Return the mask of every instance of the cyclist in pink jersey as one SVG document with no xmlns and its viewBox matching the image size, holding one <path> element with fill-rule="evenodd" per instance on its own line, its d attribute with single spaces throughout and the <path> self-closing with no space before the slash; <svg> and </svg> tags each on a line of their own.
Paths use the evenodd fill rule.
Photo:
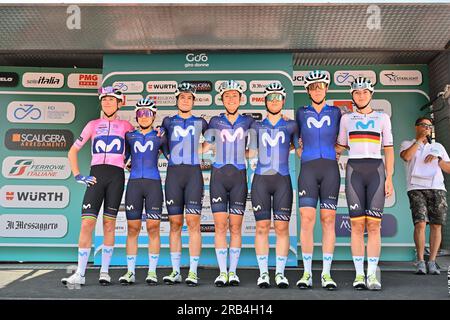
<svg viewBox="0 0 450 320">
<path fill-rule="evenodd" d="M 115 222 L 124 189 L 125 133 L 134 129 L 128 121 L 118 119 L 116 114 L 123 102 L 123 94 L 112 87 L 104 87 L 99 89 L 99 97 L 103 114 L 102 118 L 90 121 L 85 127 L 80 136 L 70 149 L 68 156 L 73 174 L 77 182 L 87 185 L 82 206 L 82 222 L 79 240 L 78 263 L 77 271 L 71 276 L 61 280 L 64 285 L 85 285 L 85 271 L 92 244 L 92 233 L 95 227 L 98 214 L 103 202 L 103 223 L 104 239 L 102 253 L 102 263 L 99 282 L 104 285 L 110 284 L 111 280 L 108 271 L 114 245 Z M 78 164 L 78 152 L 89 139 L 91 140 L 91 150 L 92 156 L 90 176 L 81 176 Z"/>
</svg>

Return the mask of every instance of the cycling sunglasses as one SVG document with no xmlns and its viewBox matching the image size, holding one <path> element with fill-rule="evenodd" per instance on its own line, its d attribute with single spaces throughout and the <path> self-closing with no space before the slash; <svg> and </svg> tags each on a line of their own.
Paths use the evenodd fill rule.
<svg viewBox="0 0 450 320">
<path fill-rule="evenodd" d="M 325 82 L 317 82 L 315 83 L 314 83 L 308 86 L 308 88 L 309 90 L 324 89 L 328 86 L 327 85 Z"/>
<path fill-rule="evenodd" d="M 267 94 L 266 100 L 269 101 L 282 101 L 283 99 L 283 95 L 278 93 L 272 93 L 268 95 Z"/>
<path fill-rule="evenodd" d="M 155 113 L 151 110 L 146 108 L 141 108 L 143 109 L 139 109 L 136 111 L 136 115 L 138 118 L 145 117 L 154 117 Z"/>
</svg>

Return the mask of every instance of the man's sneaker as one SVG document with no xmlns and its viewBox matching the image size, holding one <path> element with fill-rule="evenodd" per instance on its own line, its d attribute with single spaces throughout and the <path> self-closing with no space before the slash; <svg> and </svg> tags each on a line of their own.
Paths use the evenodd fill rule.
<svg viewBox="0 0 450 320">
<path fill-rule="evenodd" d="M 367 276 L 367 288 L 370 290 L 381 290 L 381 284 L 376 277 L 376 274 L 372 274 Z"/>
<path fill-rule="evenodd" d="M 324 288 L 328 290 L 333 290 L 337 289 L 337 285 L 333 279 L 332 279 L 330 274 L 322 274 L 321 278 L 321 282 L 322 288 Z"/>
<path fill-rule="evenodd" d="M 304 272 L 302 277 L 296 284 L 299 289 L 303 289 L 312 288 L 312 275 L 308 272 Z"/>
<path fill-rule="evenodd" d="M 214 283 L 216 287 L 221 287 L 225 286 L 228 282 L 228 276 L 226 272 L 221 272 L 217 278 L 216 278 Z"/>
<path fill-rule="evenodd" d="M 363 290 L 367 288 L 366 286 L 365 275 L 363 274 L 359 274 L 361 275 L 356 275 L 355 279 L 353 283 L 353 288 L 357 290 Z"/>
<path fill-rule="evenodd" d="M 198 284 L 198 278 L 196 273 L 190 271 L 188 274 L 188 276 L 185 281 L 188 286 L 197 286 Z"/>
<path fill-rule="evenodd" d="M 156 272 L 152 271 L 149 271 L 145 280 L 148 285 L 157 285 L 158 281 Z"/>
<path fill-rule="evenodd" d="M 415 263 L 416 269 L 415 274 L 421 275 L 425 275 L 427 273 L 427 269 L 426 266 L 425 261 L 421 260 L 422 261 L 418 261 Z"/>
<path fill-rule="evenodd" d="M 129 285 L 135 282 L 135 276 L 133 272 L 129 271 L 126 274 L 119 278 L 119 282 L 123 285 Z"/>
<path fill-rule="evenodd" d="M 163 277 L 164 284 L 165 283 L 169 285 L 172 285 L 177 283 L 181 283 L 182 282 L 182 278 L 180 273 L 178 271 L 174 271 L 168 276 Z"/>
<path fill-rule="evenodd" d="M 100 284 L 105 286 L 110 284 L 111 282 L 111 278 L 108 273 L 104 272 L 102 272 L 100 273 L 99 282 Z"/>
<path fill-rule="evenodd" d="M 259 277 L 257 281 L 257 285 L 261 288 L 268 288 L 270 286 L 270 282 L 269 273 L 265 272 Z"/>
<path fill-rule="evenodd" d="M 276 274 L 275 278 L 276 286 L 277 284 L 278 288 L 282 288 L 284 289 L 289 287 L 289 283 L 288 280 L 283 274 L 279 273 L 277 274 Z"/>
<path fill-rule="evenodd" d="M 240 280 L 236 273 L 234 272 L 229 272 L 228 277 L 229 284 L 232 286 L 239 286 L 240 282 Z"/>
<path fill-rule="evenodd" d="M 437 261 L 428 261 L 427 265 L 428 269 L 428 273 L 434 275 L 440 275 L 440 272 L 439 267 L 436 262 Z"/>
<path fill-rule="evenodd" d="M 85 277 L 80 275 L 79 273 L 75 273 L 70 276 L 71 277 L 63 278 L 61 280 L 62 284 L 65 285 L 84 285 L 85 283 Z"/>
</svg>

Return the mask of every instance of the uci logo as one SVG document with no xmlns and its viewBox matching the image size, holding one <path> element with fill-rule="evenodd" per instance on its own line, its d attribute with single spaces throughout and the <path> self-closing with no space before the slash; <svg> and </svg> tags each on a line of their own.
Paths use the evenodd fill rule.
<svg viewBox="0 0 450 320">
<path fill-rule="evenodd" d="M 207 62 L 208 60 L 208 56 L 204 53 L 198 54 L 190 53 L 186 55 L 186 61 L 191 63 L 198 62 Z"/>
</svg>

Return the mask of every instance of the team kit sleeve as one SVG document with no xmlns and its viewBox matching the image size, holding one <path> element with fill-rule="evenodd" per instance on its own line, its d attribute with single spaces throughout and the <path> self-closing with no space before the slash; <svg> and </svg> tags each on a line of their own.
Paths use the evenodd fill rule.
<svg viewBox="0 0 450 320">
<path fill-rule="evenodd" d="M 126 131 L 129 132 L 134 130 L 135 129 L 133 125 L 128 121 L 126 121 L 127 126 Z"/>
<path fill-rule="evenodd" d="M 86 142 L 90 139 L 92 135 L 94 122 L 92 121 L 90 121 L 84 128 L 82 131 L 80 135 L 74 143 L 73 146 L 78 150 L 82 148 Z"/>
<path fill-rule="evenodd" d="M 131 156 L 130 139 L 129 134 L 130 136 L 130 132 L 127 132 L 125 135 L 125 157 L 124 162 L 126 163 L 130 157 Z"/>
<path fill-rule="evenodd" d="M 215 117 L 212 117 L 208 125 L 208 128 L 204 134 L 205 141 L 210 144 L 214 142 L 215 138 L 215 133 L 214 135 L 215 127 Z"/>
<path fill-rule="evenodd" d="M 295 115 L 295 122 L 297 125 L 298 137 L 301 137 L 301 107 L 299 107 L 296 112 Z"/>
<path fill-rule="evenodd" d="M 299 148 L 299 141 L 298 143 L 299 135 L 299 129 L 297 123 L 297 122 L 292 120 L 291 123 L 291 142 L 294 146 L 296 150 L 297 149 Z"/>
<path fill-rule="evenodd" d="M 165 139 L 160 142 L 162 142 L 161 147 L 161 149 L 166 159 L 168 159 L 170 154 L 169 141 L 170 137 L 168 136 L 170 135 L 169 130 L 169 123 L 170 119 L 167 115 L 163 120 L 161 126 L 165 131 L 165 133 L 164 135 Z"/>
<path fill-rule="evenodd" d="M 393 139 L 391 123 L 390 119 L 388 115 L 384 113 L 383 116 L 384 118 L 382 132 L 382 143 L 383 147 L 393 147 L 394 143 Z"/>
<path fill-rule="evenodd" d="M 258 147 L 258 140 L 257 142 L 258 134 L 258 129 L 257 131 L 258 124 L 257 122 L 253 122 L 249 130 L 249 138 L 250 140 L 249 145 L 249 149 L 254 150 L 256 150 Z"/>
<path fill-rule="evenodd" d="M 346 126 L 347 122 L 346 120 L 347 118 L 346 114 L 344 115 L 343 115 L 340 121 L 338 138 L 337 139 L 337 144 L 338 144 L 344 147 L 348 147 L 347 124 Z"/>
<path fill-rule="evenodd" d="M 202 134 L 205 135 L 206 130 L 207 132 L 208 126 L 208 122 L 203 118 L 201 118 L 202 126 Z"/>
</svg>

